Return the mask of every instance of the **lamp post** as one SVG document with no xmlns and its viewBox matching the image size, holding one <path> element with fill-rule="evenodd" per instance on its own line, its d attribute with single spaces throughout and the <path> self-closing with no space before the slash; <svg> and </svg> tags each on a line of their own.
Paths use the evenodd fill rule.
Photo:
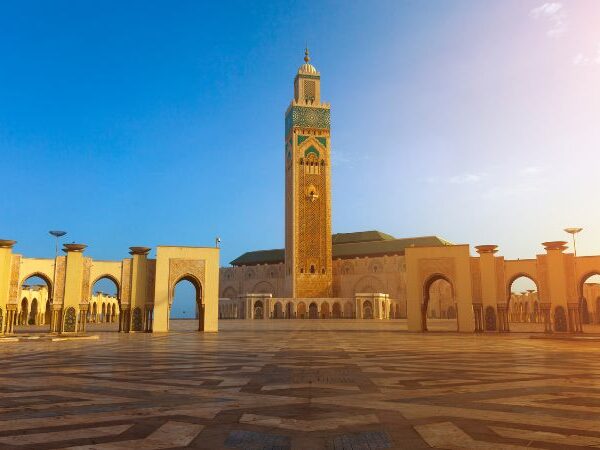
<svg viewBox="0 0 600 450">
<path fill-rule="evenodd" d="M 65 231 L 53 230 L 48 233 L 56 238 L 55 253 L 55 259 L 58 255 L 58 244 L 59 238 L 67 234 L 67 232 Z"/>
<path fill-rule="evenodd" d="M 220 237 L 216 237 L 215 242 L 215 247 L 218 248 L 220 247 L 221 240 Z"/>
<path fill-rule="evenodd" d="M 582 231 L 583 228 L 573 227 L 568 227 L 570 228 L 565 228 L 564 231 L 572 235 L 573 243 L 574 254 L 575 258 L 577 256 L 576 249 L 576 234 Z"/>
</svg>

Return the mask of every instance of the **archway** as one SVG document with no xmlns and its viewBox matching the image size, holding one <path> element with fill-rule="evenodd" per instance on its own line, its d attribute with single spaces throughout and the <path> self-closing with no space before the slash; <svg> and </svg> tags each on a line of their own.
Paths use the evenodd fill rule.
<svg viewBox="0 0 600 450">
<path fill-rule="evenodd" d="M 335 302 L 332 307 L 332 317 L 335 319 L 339 319 L 342 317 L 341 306 L 339 302 Z"/>
<path fill-rule="evenodd" d="M 303 302 L 299 302 L 297 308 L 297 318 L 304 319 L 308 316 L 307 315 L 306 304 Z"/>
<path fill-rule="evenodd" d="M 422 324 L 422 331 L 428 331 L 432 330 L 439 331 L 458 331 L 458 317 L 454 295 L 454 291 L 452 283 L 446 276 L 439 274 L 434 274 L 425 281 L 423 289 L 423 302 L 421 306 Z"/>
<path fill-rule="evenodd" d="M 28 320 L 29 312 L 29 298 L 25 297 L 21 299 L 20 312 L 18 318 L 18 325 L 28 325 L 27 320 Z"/>
<path fill-rule="evenodd" d="M 508 284 L 508 296 L 506 308 L 506 318 L 510 326 L 505 331 L 511 331 L 540 332 L 544 331 L 543 323 L 543 319 L 539 309 L 539 300 L 537 283 L 530 275 L 522 273 L 512 277 Z"/>
<path fill-rule="evenodd" d="M 311 302 L 309 306 L 309 319 L 317 319 L 318 317 L 318 307 L 316 303 L 315 302 Z"/>
<path fill-rule="evenodd" d="M 362 318 L 365 319 L 373 319 L 373 305 L 371 301 L 367 300 L 363 302 L 362 309 Z"/>
<path fill-rule="evenodd" d="M 106 332 L 129 331 L 134 329 L 130 321 L 130 317 L 121 317 L 121 311 L 120 290 L 119 281 L 111 275 L 106 274 L 98 277 L 93 281 L 91 289 L 91 295 L 86 316 L 88 318 L 88 331 L 101 332 Z M 113 319 L 113 304 L 115 308 L 115 316 Z"/>
<path fill-rule="evenodd" d="M 321 305 L 321 318 L 325 319 L 329 319 L 330 317 L 330 312 L 329 303 L 327 302 L 323 302 Z"/>
<path fill-rule="evenodd" d="M 277 301 L 274 306 L 274 310 L 273 317 L 276 319 L 282 319 L 284 318 L 283 309 L 281 302 Z"/>
<path fill-rule="evenodd" d="M 39 273 L 34 273 L 25 277 L 21 283 L 21 292 L 20 301 L 18 305 L 19 310 L 15 320 L 15 332 L 50 332 L 50 327 L 52 296 L 52 284 L 45 274 Z"/>
<path fill-rule="evenodd" d="M 253 307 L 254 311 L 254 319 L 263 319 L 264 317 L 264 306 L 262 300 L 258 300 L 254 303 Z"/>
<path fill-rule="evenodd" d="M 485 310 L 485 331 L 496 331 L 497 329 L 497 321 L 495 308 L 491 306 L 487 306 Z"/>
<path fill-rule="evenodd" d="M 30 325 L 38 325 L 40 319 L 39 314 L 39 312 L 38 299 L 34 297 L 31 301 L 30 308 L 29 317 L 28 315 L 27 324 Z"/>
<path fill-rule="evenodd" d="M 600 323 L 600 295 L 600 272 L 592 272 L 583 276 L 579 283 L 578 289 L 581 320 L 581 324 L 586 325 L 593 323 Z M 590 306 L 594 310 L 590 311 Z"/>
<path fill-rule="evenodd" d="M 293 307 L 293 306 L 292 302 L 288 302 L 286 305 L 286 310 L 285 314 L 287 319 L 291 319 L 294 318 Z"/>
<path fill-rule="evenodd" d="M 225 298 L 232 299 L 232 300 L 237 298 L 237 292 L 233 287 L 229 286 L 230 287 L 225 288 L 222 293 L 221 298 Z"/>
<path fill-rule="evenodd" d="M 169 330 L 184 331 L 191 331 L 193 330 L 204 331 L 204 315 L 203 292 L 202 286 L 199 280 L 195 277 L 191 275 L 184 275 L 174 284 L 169 307 Z M 148 313 L 146 320 L 152 320 L 152 313 Z"/>
<path fill-rule="evenodd" d="M 557 306 L 554 311 L 554 330 L 558 332 L 568 332 L 567 319 L 565 309 L 561 306 Z"/>
</svg>

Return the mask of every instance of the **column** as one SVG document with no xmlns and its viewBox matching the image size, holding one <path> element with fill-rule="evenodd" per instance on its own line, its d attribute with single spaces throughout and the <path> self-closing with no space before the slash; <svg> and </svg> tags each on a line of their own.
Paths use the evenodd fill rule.
<svg viewBox="0 0 600 450">
<path fill-rule="evenodd" d="M 153 303 L 147 297 L 147 282 L 148 262 L 147 258 L 151 248 L 147 247 L 135 246 L 129 248 L 132 256 L 130 300 L 129 310 L 132 311 L 139 307 L 142 312 L 142 326 L 140 331 L 145 331 L 145 325 L 146 307 L 147 303 Z M 132 329 L 129 327 L 128 331 Z"/>
<path fill-rule="evenodd" d="M 498 259 L 495 255 L 498 251 L 498 245 L 480 245 L 475 247 L 479 257 L 479 261 L 481 280 L 481 303 L 478 307 L 480 308 L 479 313 L 480 318 L 479 331 L 486 331 L 484 312 L 485 308 L 489 306 L 494 307 L 497 311 L 497 330 L 503 332 L 508 332 L 508 318 L 505 313 L 501 313 L 501 310 L 506 312 L 506 294 L 503 292 L 497 292 L 497 284 L 496 263 Z"/>
<path fill-rule="evenodd" d="M 362 319 L 362 299 L 359 297 L 355 297 L 355 318 L 358 319 Z"/>
<path fill-rule="evenodd" d="M 473 309 L 475 320 L 475 332 L 483 332 L 485 329 L 483 317 L 483 305 L 480 303 L 478 303 L 473 305 Z"/>
<path fill-rule="evenodd" d="M 263 314 L 263 319 L 270 319 L 271 315 L 271 297 L 266 295 L 262 298 L 262 299 L 265 310 Z"/>
<path fill-rule="evenodd" d="M 508 306 L 505 302 L 497 305 L 498 327 L 499 332 L 510 332 L 509 323 L 509 319 Z"/>
<path fill-rule="evenodd" d="M 569 332 L 579 333 L 583 333 L 582 326 L 581 314 L 581 309 L 579 304 L 570 303 L 568 304 L 569 328 Z"/>
<path fill-rule="evenodd" d="M 3 328 L 7 334 L 12 332 L 13 313 L 9 313 L 10 301 L 10 284 L 12 268 L 12 249 L 16 241 L 0 239 L 0 304 L 5 311 L 4 323 Z M 0 334 L 2 331 L 0 328 Z"/>
<path fill-rule="evenodd" d="M 72 244 L 63 244 L 63 250 L 66 254 L 65 286 L 64 291 L 64 295 L 62 309 L 62 313 L 59 318 L 59 325 L 58 330 L 61 334 L 65 332 L 65 323 L 64 316 L 69 316 L 69 312 L 72 307 L 75 311 L 75 326 L 74 330 L 68 332 L 77 332 L 81 318 L 79 312 L 82 299 L 83 279 L 83 252 L 87 246 L 83 244 Z"/>
<path fill-rule="evenodd" d="M 61 331 L 62 321 L 62 304 L 53 304 L 51 312 L 51 332 L 55 333 L 59 333 Z"/>
<path fill-rule="evenodd" d="M 551 312 L 551 304 L 547 302 L 543 303 L 540 303 L 540 314 L 541 314 L 544 325 L 544 332 L 550 334 L 548 333 L 552 333 Z"/>
<path fill-rule="evenodd" d="M 87 320 L 87 313 L 89 306 L 88 304 L 80 304 L 80 309 L 78 325 L 78 331 L 82 333 L 85 333 L 86 329 Z"/>
<path fill-rule="evenodd" d="M 15 304 L 7 304 L 6 307 L 6 312 L 7 314 L 5 328 L 5 334 L 12 334 L 14 331 L 14 325 L 15 319 L 17 315 L 17 305 Z"/>
</svg>

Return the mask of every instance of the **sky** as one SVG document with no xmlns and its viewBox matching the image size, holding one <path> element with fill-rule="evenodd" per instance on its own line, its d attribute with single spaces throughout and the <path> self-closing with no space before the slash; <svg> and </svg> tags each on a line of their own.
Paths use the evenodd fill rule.
<svg viewBox="0 0 600 450">
<path fill-rule="evenodd" d="M 283 154 L 284 113 L 293 95 L 293 79 L 308 43 L 312 61 L 322 75 L 322 99 L 332 104 L 333 232 L 376 229 L 401 237 L 437 235 L 456 243 L 495 244 L 506 258 L 531 258 L 544 251 L 540 242 L 570 238 L 561 230 L 568 226 L 583 226 L 577 242 L 578 254 L 600 254 L 600 208 L 596 207 L 600 142 L 600 2 L 593 0 L 551 2 L 523 0 L 250 2 L 146 1 L 111 2 L 73 1 L 34 2 L 25 0 L 0 3 L 0 151 L 3 187 L 0 197 L 0 237 L 18 241 L 14 251 L 33 257 L 53 257 L 55 245 L 47 230 L 66 229 L 65 241 L 88 244 L 87 255 L 101 260 L 126 258 L 129 246 L 185 245 L 212 246 L 217 235 L 222 239 L 222 266 L 247 250 L 283 247 Z"/>
</svg>

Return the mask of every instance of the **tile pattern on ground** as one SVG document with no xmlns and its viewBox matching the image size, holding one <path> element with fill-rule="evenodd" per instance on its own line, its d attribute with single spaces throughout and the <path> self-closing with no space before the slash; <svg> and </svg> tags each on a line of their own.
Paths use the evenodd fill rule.
<svg viewBox="0 0 600 450">
<path fill-rule="evenodd" d="M 192 331 L 193 323 L 178 323 L 178 327 L 191 329 L 166 335 L 102 333 L 99 340 L 89 341 L 7 343 L 0 346 L 0 449 L 122 449 L 155 450 L 171 448 L 320 449 L 448 448 L 453 449 L 559 449 L 600 447 L 600 347 L 599 343 L 529 339 L 527 335 L 460 335 L 453 333 L 412 334 L 396 331 L 395 322 L 305 321 L 224 321 L 219 334 L 199 334 Z"/>
</svg>

